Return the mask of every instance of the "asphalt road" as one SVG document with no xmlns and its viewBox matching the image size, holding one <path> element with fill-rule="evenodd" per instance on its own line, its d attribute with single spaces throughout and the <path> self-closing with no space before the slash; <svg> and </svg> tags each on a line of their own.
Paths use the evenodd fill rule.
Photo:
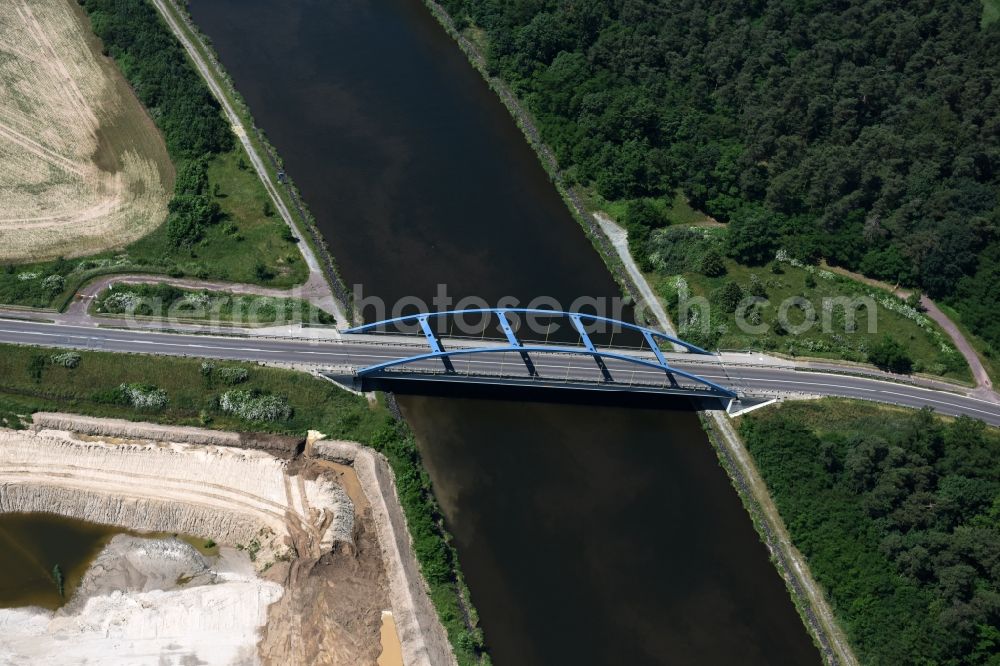
<svg viewBox="0 0 1000 666">
<path fill-rule="evenodd" d="M 74 326 L 33 321 L 0 319 L 0 342 L 106 351 L 310 365 L 333 372 L 342 372 L 428 351 L 425 345 L 398 339 L 376 343 L 370 338 L 319 341 L 302 339 L 227 337 Z M 970 416 L 1000 427 L 1000 405 L 962 393 L 869 377 L 720 361 L 714 357 L 681 358 L 671 354 L 670 361 L 676 367 L 747 395 L 766 396 L 798 394 L 849 397 L 918 408 L 926 405 L 943 414 Z M 613 359 L 606 360 L 603 372 L 591 356 L 532 352 L 529 357 L 538 377 L 553 382 L 600 382 L 605 372 L 621 385 L 668 386 L 664 372 Z M 520 354 L 509 352 L 454 357 L 453 368 L 456 373 L 530 379 L 528 369 Z M 407 369 L 439 374 L 444 368 L 440 359 L 409 365 Z M 677 389 L 688 391 L 700 386 L 696 382 L 677 376 Z"/>
</svg>

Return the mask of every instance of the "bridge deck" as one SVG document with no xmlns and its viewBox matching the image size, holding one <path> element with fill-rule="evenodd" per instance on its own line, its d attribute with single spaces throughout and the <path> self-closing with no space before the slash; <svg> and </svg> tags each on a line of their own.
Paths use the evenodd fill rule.
<svg viewBox="0 0 1000 666">
<path fill-rule="evenodd" d="M 677 369 L 673 373 L 652 365 L 659 363 L 655 353 L 632 350 L 603 350 L 608 353 L 620 351 L 648 362 L 650 365 L 638 365 L 634 360 L 590 355 L 590 350 L 582 346 L 569 353 L 560 350 L 562 346 L 550 345 L 554 351 L 532 350 L 505 350 L 503 343 L 486 341 L 441 340 L 448 349 L 470 351 L 446 358 L 424 358 L 374 371 L 359 368 L 359 373 L 372 378 L 390 378 L 398 380 L 409 380 L 565 388 L 588 390 L 649 392 L 696 396 L 718 396 L 720 392 Z M 376 342 L 373 335 L 369 340 L 379 346 L 384 358 L 405 358 L 413 356 L 412 336 L 389 336 Z M 727 382 L 726 389 L 732 389 L 735 382 Z"/>
<path fill-rule="evenodd" d="M 638 384 L 631 385 L 606 382 L 561 381 L 557 379 L 475 376 L 442 373 L 388 372 L 361 377 L 356 376 L 346 377 L 328 374 L 330 378 L 352 386 L 356 390 L 379 390 L 396 383 L 460 384 L 467 386 L 488 386 L 533 389 L 550 389 L 554 390 L 644 394 L 684 397 L 696 399 L 709 399 L 719 401 L 719 408 L 724 409 L 731 399 L 710 391 L 681 386 L 673 387 Z"/>
</svg>

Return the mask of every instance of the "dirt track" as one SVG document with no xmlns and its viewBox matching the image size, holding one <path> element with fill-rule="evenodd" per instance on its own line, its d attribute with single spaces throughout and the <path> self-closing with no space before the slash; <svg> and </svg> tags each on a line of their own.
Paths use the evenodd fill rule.
<svg viewBox="0 0 1000 666">
<path fill-rule="evenodd" d="M 977 352 L 958 327 L 927 295 L 922 294 L 920 304 L 929 318 L 939 325 L 950 338 L 970 366 L 980 397 L 995 402 L 1000 402 L 1000 395 L 994 392 L 991 380 Z M 912 292 L 906 289 L 864 276 L 837 266 L 830 266 L 823 263 L 827 269 L 880 289 L 893 293 L 897 296 L 904 299 L 908 298 Z"/>
</svg>

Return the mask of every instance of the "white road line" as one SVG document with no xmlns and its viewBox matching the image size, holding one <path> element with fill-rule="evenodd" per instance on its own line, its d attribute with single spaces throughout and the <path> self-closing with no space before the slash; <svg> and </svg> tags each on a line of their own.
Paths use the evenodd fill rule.
<svg viewBox="0 0 1000 666">
<path fill-rule="evenodd" d="M 248 346 L 230 346 L 218 343 L 233 340 L 222 336 L 199 336 L 197 341 L 173 341 L 166 339 L 177 334 L 137 331 L 130 337 L 103 337 L 94 334 L 100 329 L 68 325 L 60 329 L 71 329 L 73 333 L 40 331 L 33 328 L 0 328 L 0 333 L 18 336 L 54 338 L 56 343 L 74 344 L 73 340 L 80 341 L 88 348 L 101 350 L 104 346 L 117 344 L 190 350 L 205 355 L 233 353 L 279 357 L 309 356 L 316 360 L 353 358 L 368 363 L 399 358 L 403 354 L 424 352 L 422 347 L 394 347 L 395 353 L 386 353 L 385 348 L 376 352 L 377 343 L 353 343 L 329 340 L 317 341 L 275 341 L 274 347 Z M 750 382 L 827 389 L 840 393 L 861 393 L 894 396 L 913 402 L 941 405 L 951 409 L 997 417 L 1000 413 L 1000 407 L 987 400 L 918 385 L 900 384 L 875 378 L 827 373 L 808 373 L 828 381 L 822 382 L 807 380 L 800 374 L 801 379 L 755 376 L 756 372 L 778 373 L 802 373 L 793 368 L 783 369 L 778 368 L 756 369 L 752 367 L 744 367 L 744 379 Z M 535 368 L 541 371 L 560 373 L 570 370 L 572 378 L 582 378 L 599 372 L 599 368 L 574 357 L 554 352 L 533 352 Z M 658 377 L 664 375 L 661 371 L 645 368 L 631 368 L 626 362 L 611 358 L 607 367 L 613 372 L 628 372 L 631 377 Z M 703 372 L 704 363 L 676 364 L 676 369 L 693 372 L 708 380 L 730 380 L 728 375 Z M 498 359 L 467 357 L 460 359 L 467 368 L 495 368 L 503 364 Z M 569 358 L 568 363 L 551 363 L 544 360 L 553 357 Z M 991 406 L 992 410 L 978 409 L 967 403 L 974 403 Z M 305 345 L 325 345 L 324 349 L 305 349 L 300 346 Z M 436 361 L 429 359 L 416 367 L 432 366 Z M 956 401 L 941 399 L 942 394 L 953 396 Z M 889 388 L 905 388 L 909 392 L 894 391 Z M 182 340 L 191 340 L 191 336 L 184 336 Z M 838 384 L 830 382 L 842 378 Z"/>
</svg>

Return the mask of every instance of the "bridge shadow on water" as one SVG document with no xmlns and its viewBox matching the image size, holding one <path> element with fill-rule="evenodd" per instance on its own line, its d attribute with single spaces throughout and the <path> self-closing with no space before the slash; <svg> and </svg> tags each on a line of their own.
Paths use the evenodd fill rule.
<svg viewBox="0 0 1000 666">
<path fill-rule="evenodd" d="M 402 395 L 415 395 L 433 397 L 512 401 L 523 401 L 552 404 L 566 404 L 590 406 L 693 412 L 705 410 L 725 410 L 729 400 L 710 396 L 704 397 L 647 392 L 632 392 L 586 388 L 542 386 L 512 386 L 460 383 L 427 379 L 408 379 L 381 376 L 364 378 L 362 387 L 364 391 L 379 390 Z M 350 379 L 336 378 L 331 378 L 350 386 Z"/>
</svg>

